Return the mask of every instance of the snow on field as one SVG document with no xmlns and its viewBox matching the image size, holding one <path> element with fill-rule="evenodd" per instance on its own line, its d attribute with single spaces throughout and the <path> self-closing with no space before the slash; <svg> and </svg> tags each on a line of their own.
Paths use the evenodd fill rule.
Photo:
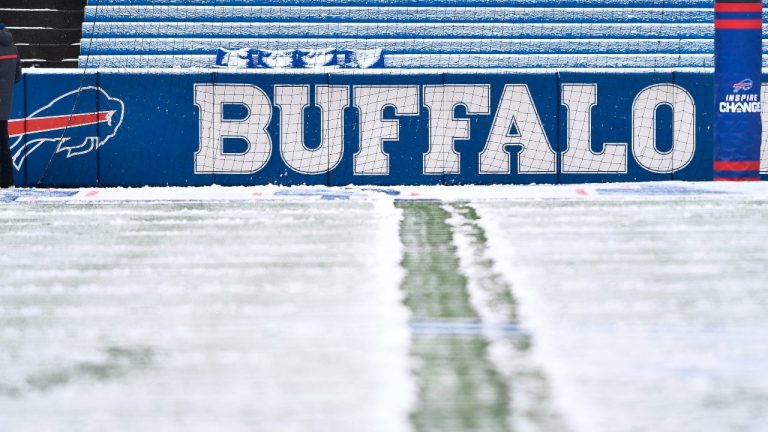
<svg viewBox="0 0 768 432">
<path fill-rule="evenodd" d="M 0 430 L 5 431 L 254 431 L 390 431 L 409 430 L 406 421 L 413 391 L 408 376 L 407 352 L 408 344 L 407 314 L 397 287 L 402 274 L 398 266 L 397 213 L 389 201 L 370 201 L 335 203 L 268 202 L 259 205 L 195 203 L 163 204 L 13 204 L 0 208 Z"/>
<path fill-rule="evenodd" d="M 577 431 L 646 431 L 650 432 L 711 431 L 763 431 L 768 423 L 768 297 L 768 202 L 765 197 L 740 199 L 714 193 L 702 198 L 631 196 L 622 200 L 511 202 L 480 203 L 476 205 L 499 270 L 508 277 L 521 304 L 521 320 L 532 331 L 537 344 L 537 354 L 554 387 L 557 402 Z"/>
<path fill-rule="evenodd" d="M 759 431 L 768 421 L 768 293 L 764 279 L 768 263 L 768 188 L 760 184 L 667 183 L 650 184 L 499 187 L 287 188 L 280 187 L 41 190 L 0 190 L 0 431 L 245 430 L 288 431 L 537 431 L 614 432 Z"/>
</svg>

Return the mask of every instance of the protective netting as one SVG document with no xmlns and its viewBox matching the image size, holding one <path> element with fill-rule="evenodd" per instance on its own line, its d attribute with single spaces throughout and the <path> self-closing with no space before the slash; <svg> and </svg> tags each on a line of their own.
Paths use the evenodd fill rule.
<svg viewBox="0 0 768 432">
<path fill-rule="evenodd" d="M 358 55 L 369 61 L 381 49 L 385 68 L 478 67 L 531 68 L 637 67 L 641 68 L 712 67 L 713 11 L 711 1 L 695 0 L 672 2 L 661 0 L 443 0 L 338 0 L 321 2 L 314 0 L 218 0 L 89 0 L 86 11 L 80 64 L 84 67 L 208 67 L 216 65 L 218 49 L 253 51 L 247 60 L 255 67 L 275 66 L 262 58 L 293 53 L 290 67 L 306 67 L 301 58 L 310 59 L 309 66 L 364 67 L 371 65 L 354 63 Z M 318 50 L 336 52 L 338 59 L 331 62 L 313 62 Z"/>
<path fill-rule="evenodd" d="M 643 72 L 704 71 L 713 67 L 714 11 L 710 0 L 445 0 L 219 0 L 90 0 L 86 8 L 80 65 L 90 68 L 180 68 L 201 68 L 207 71 L 275 71 L 292 77 L 261 83 L 255 78 L 196 84 L 194 96 L 200 119 L 200 145 L 195 157 L 195 174 L 248 174 L 258 172 L 278 157 L 291 172 L 310 175 L 329 173 L 341 164 L 355 176 L 389 176 L 392 168 L 391 142 L 422 143 L 426 148 L 400 162 L 420 166 L 413 174 L 428 176 L 465 174 L 466 158 L 472 157 L 479 177 L 512 174 L 625 174 L 638 166 L 651 173 L 673 173 L 686 167 L 695 155 L 697 111 L 693 96 L 671 76 L 627 83 L 627 89 L 601 81 L 599 77 L 557 79 L 538 84 L 534 78 L 475 80 L 488 73 L 590 72 L 634 71 Z M 478 153 L 456 151 L 469 140 Z M 631 130 L 612 133 L 618 123 Z M 409 117 L 420 118 L 408 130 Z"/>
</svg>

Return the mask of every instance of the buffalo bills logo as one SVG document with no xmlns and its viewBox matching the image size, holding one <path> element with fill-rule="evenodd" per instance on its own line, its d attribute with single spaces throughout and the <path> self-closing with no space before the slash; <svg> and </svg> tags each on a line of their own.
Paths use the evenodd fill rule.
<svg viewBox="0 0 768 432">
<path fill-rule="evenodd" d="M 19 171 L 29 155 L 50 143 L 54 154 L 65 153 L 67 158 L 83 155 L 101 147 L 115 136 L 123 121 L 124 111 L 124 104 L 122 100 L 112 97 L 103 89 L 96 87 L 83 87 L 60 96 L 23 119 L 10 120 L 8 126 L 14 165 Z M 75 111 L 79 103 L 96 103 L 97 110 L 89 112 Z"/>
<path fill-rule="evenodd" d="M 751 79 L 747 78 L 737 83 L 733 84 L 733 93 L 737 93 L 741 91 L 746 92 L 752 89 L 753 85 L 753 81 Z"/>
</svg>

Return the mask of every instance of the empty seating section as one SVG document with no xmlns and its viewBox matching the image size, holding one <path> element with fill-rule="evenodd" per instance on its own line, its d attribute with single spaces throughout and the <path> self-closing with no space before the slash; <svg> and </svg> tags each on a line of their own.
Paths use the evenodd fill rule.
<svg viewBox="0 0 768 432">
<path fill-rule="evenodd" d="M 86 0 L 1 0 L 0 5 L 0 19 L 11 32 L 18 48 L 22 63 L 25 68 L 46 68 L 77 67 L 80 51 L 81 31 Z"/>
<path fill-rule="evenodd" d="M 387 68 L 633 68 L 656 69 L 713 67 L 714 12 L 710 0 L 343 0 L 87 0 L 80 60 L 81 67 L 211 67 L 215 62 L 217 49 L 255 48 L 265 50 L 314 49 L 334 48 L 347 50 L 382 48 Z"/>
</svg>

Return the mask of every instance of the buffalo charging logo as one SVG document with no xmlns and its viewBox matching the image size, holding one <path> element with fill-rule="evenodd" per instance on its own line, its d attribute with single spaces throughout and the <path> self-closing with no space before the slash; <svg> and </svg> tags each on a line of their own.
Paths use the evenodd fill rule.
<svg viewBox="0 0 768 432">
<path fill-rule="evenodd" d="M 733 84 L 733 93 L 743 92 L 747 92 L 751 90 L 753 86 L 753 82 L 751 79 L 747 78 L 739 82 Z"/>
<path fill-rule="evenodd" d="M 96 87 L 84 87 L 64 94 L 54 99 L 49 103 L 33 112 L 25 118 L 9 120 L 8 126 L 13 162 L 16 169 L 20 170 L 27 158 L 35 152 L 47 148 L 46 144 L 50 144 L 51 158 L 54 154 L 63 153 L 69 158 L 89 153 L 103 146 L 116 135 L 123 121 L 124 115 L 124 104 L 122 100 L 112 97 L 103 89 Z M 78 104 L 94 102 L 98 109 L 87 112 L 76 110 Z"/>
</svg>

